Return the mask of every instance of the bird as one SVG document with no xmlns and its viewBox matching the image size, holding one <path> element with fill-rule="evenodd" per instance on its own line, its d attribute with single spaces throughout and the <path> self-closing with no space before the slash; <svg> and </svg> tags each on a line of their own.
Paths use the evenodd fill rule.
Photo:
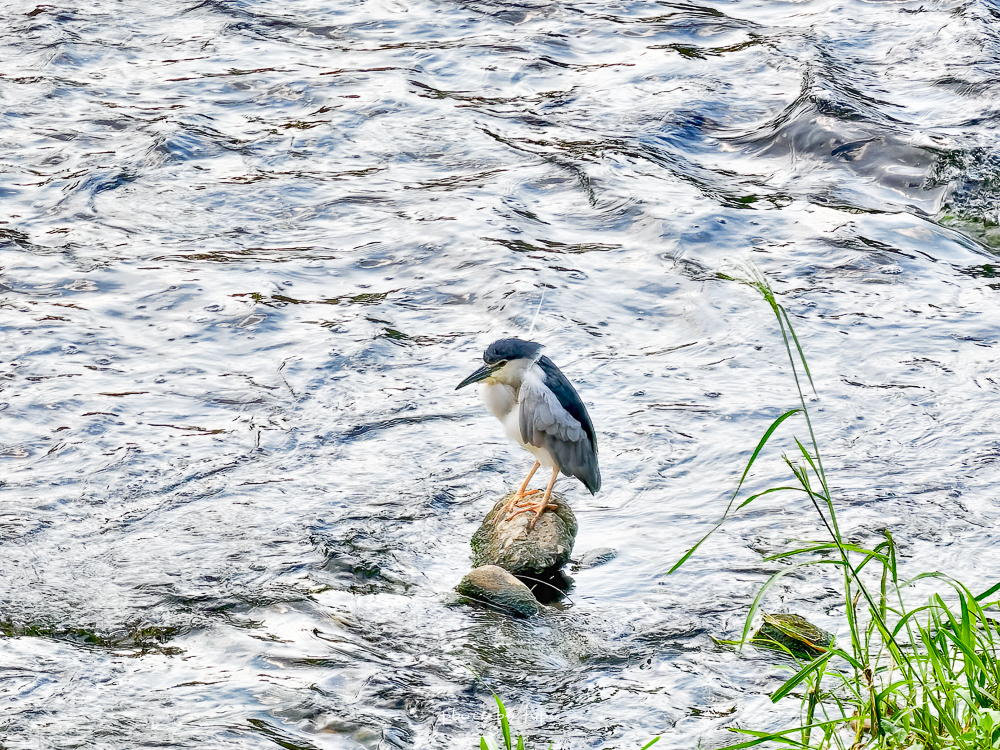
<svg viewBox="0 0 1000 750">
<path fill-rule="evenodd" d="M 540 352 L 544 345 L 515 338 L 504 338 L 491 343 L 483 355 L 483 366 L 460 382 L 456 391 L 476 382 L 482 383 L 480 394 L 488 409 L 503 424 L 506 436 L 531 453 L 535 460 L 523 483 L 503 509 L 509 512 L 522 505 L 511 517 L 527 512 L 535 513 L 528 525 L 528 532 L 546 509 L 555 509 L 558 505 L 550 497 L 559 473 L 578 478 L 593 495 L 601 488 L 596 434 L 586 407 L 573 385 L 552 361 Z M 545 491 L 527 489 L 530 480 L 541 466 L 551 469 L 551 477 Z M 527 499 L 541 493 L 542 497 L 535 502 Z"/>
</svg>

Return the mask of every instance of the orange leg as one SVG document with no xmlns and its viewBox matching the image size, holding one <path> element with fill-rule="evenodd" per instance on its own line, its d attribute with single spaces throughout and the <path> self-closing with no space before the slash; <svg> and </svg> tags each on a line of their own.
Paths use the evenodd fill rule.
<svg viewBox="0 0 1000 750">
<path fill-rule="evenodd" d="M 536 461 L 519 489 L 504 506 L 504 510 L 508 512 L 516 506 L 526 497 L 541 492 L 540 490 L 525 490 L 534 474 L 540 466 L 540 463 Z"/>
<path fill-rule="evenodd" d="M 536 494 L 540 490 L 525 491 L 530 481 L 534 474 L 540 466 L 539 462 L 536 460 L 532 468 L 529 472 L 526 478 L 517 492 L 516 495 L 519 500 L 524 497 L 530 494 Z"/>
<path fill-rule="evenodd" d="M 558 467 L 553 467 L 553 473 L 543 496 L 539 502 L 530 505 L 517 511 L 509 516 L 512 518 L 522 513 L 529 512 L 534 512 L 534 516 L 529 523 L 528 528 L 528 532 L 532 529 L 535 523 L 546 509 L 556 509 L 557 505 L 550 498 L 554 485 L 559 473 Z"/>
</svg>

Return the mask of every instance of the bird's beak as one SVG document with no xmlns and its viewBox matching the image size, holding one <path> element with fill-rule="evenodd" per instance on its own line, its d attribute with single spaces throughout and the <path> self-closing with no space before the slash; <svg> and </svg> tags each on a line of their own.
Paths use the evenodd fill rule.
<svg viewBox="0 0 1000 750">
<path fill-rule="evenodd" d="M 492 375 L 499 368 L 495 365 L 484 365 L 462 381 L 456 388 L 456 390 L 460 389 L 470 384 L 484 380 Z"/>
</svg>

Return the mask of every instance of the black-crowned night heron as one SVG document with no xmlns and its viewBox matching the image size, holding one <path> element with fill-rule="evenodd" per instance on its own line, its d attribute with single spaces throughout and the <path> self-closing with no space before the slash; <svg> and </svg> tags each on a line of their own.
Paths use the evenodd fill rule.
<svg viewBox="0 0 1000 750">
<path fill-rule="evenodd" d="M 535 457 L 535 462 L 521 486 L 504 508 L 508 511 L 519 505 L 526 505 L 514 515 L 534 511 L 529 530 L 547 508 L 555 507 L 550 498 L 558 473 L 578 477 L 593 495 L 600 489 L 601 479 L 598 464 L 595 432 L 584 403 L 570 382 L 549 358 L 541 354 L 542 344 L 512 338 L 498 340 L 489 346 L 483 355 L 484 365 L 460 383 L 456 390 L 476 382 L 483 382 L 480 393 L 488 408 L 503 424 L 508 438 L 518 443 Z M 527 497 L 539 494 L 542 490 L 527 490 L 528 483 L 540 465 L 552 469 L 551 479 L 540 500 L 524 504 Z"/>
</svg>

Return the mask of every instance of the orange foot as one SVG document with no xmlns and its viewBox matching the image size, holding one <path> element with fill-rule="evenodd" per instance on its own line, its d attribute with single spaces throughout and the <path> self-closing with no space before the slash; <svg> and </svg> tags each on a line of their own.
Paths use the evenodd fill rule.
<svg viewBox="0 0 1000 750">
<path fill-rule="evenodd" d="M 534 517 L 529 521 L 528 528 L 529 533 L 542 514 L 547 510 L 556 510 L 558 506 L 554 501 L 547 497 L 543 497 L 541 501 L 530 505 L 511 514 L 509 518 L 513 518 L 523 513 L 530 512 L 534 512 Z M 540 489 L 534 492 L 540 492 Z"/>
<path fill-rule="evenodd" d="M 503 507 L 503 512 L 508 513 L 521 504 L 524 499 L 532 495 L 538 494 L 542 492 L 542 490 L 537 489 L 521 492 L 515 492 L 507 503 Z"/>
</svg>

